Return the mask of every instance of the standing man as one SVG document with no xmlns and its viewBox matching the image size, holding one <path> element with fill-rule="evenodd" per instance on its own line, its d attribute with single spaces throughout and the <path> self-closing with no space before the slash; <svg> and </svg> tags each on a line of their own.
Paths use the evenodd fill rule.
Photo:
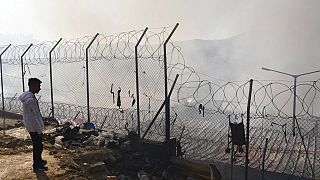
<svg viewBox="0 0 320 180">
<path fill-rule="evenodd" d="M 29 90 L 20 95 L 19 99 L 23 104 L 23 122 L 25 126 L 31 137 L 33 146 L 33 171 L 35 172 L 48 170 L 48 168 L 44 166 L 47 162 L 46 161 L 42 159 L 43 144 L 42 143 L 42 135 L 44 128 L 44 123 L 41 115 L 40 112 L 38 101 L 35 96 L 35 93 L 39 93 L 42 81 L 36 78 L 30 78 L 28 81 Z"/>
</svg>

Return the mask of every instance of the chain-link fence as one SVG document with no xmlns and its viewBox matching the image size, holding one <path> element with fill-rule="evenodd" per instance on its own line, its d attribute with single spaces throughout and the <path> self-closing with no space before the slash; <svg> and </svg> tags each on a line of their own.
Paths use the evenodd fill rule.
<svg viewBox="0 0 320 180">
<path fill-rule="evenodd" d="M 146 33 L 137 49 L 138 64 L 135 60 L 135 46 L 144 31 L 134 31 L 111 35 L 99 34 L 90 47 L 87 45 L 95 38 L 89 37 L 72 40 L 62 40 L 53 51 L 52 47 L 58 42 L 48 42 L 31 46 L 29 50 L 21 57 L 29 45 L 16 46 L 12 45 L 2 54 L 3 100 L 5 110 L 21 112 L 21 105 L 17 98 L 23 92 L 22 79 L 26 80 L 31 77 L 36 77 L 42 80 L 42 89 L 38 96 L 43 116 L 53 116 L 51 101 L 53 97 L 54 116 L 58 119 L 70 119 L 76 117 L 88 120 L 88 108 L 90 113 L 90 119 L 99 128 L 124 134 L 129 130 L 137 131 L 138 124 L 137 97 L 137 79 L 139 84 L 139 101 L 141 134 L 145 132 L 151 121 L 156 118 L 145 138 L 162 141 L 165 139 L 165 114 L 163 110 L 155 117 L 164 100 L 165 94 L 164 87 L 164 65 L 163 44 L 170 28 L 152 29 Z M 298 82 L 297 89 L 296 119 L 293 118 L 293 86 L 291 82 L 254 81 L 252 94 L 250 118 L 250 139 L 249 166 L 255 168 L 262 168 L 263 151 L 265 150 L 265 165 L 266 170 L 306 177 L 320 178 L 320 169 L 318 129 L 320 97 L 320 80 L 309 82 Z M 249 82 L 240 82 L 208 81 L 184 63 L 184 58 L 179 48 L 170 41 L 167 48 L 168 66 L 168 89 L 172 86 L 175 75 L 179 74 L 171 99 L 171 137 L 175 137 L 180 141 L 185 158 L 198 160 L 230 162 L 231 153 L 226 153 L 226 149 L 230 146 L 228 136 L 230 132 L 229 122 L 243 122 L 246 128 L 249 87 Z M 240 146 L 236 147 L 235 164 L 244 165 L 245 157 Z M 49 68 L 50 63 L 48 55 L 52 49 L 52 75 Z M 4 51 L 7 46 L 0 46 L 0 52 Z M 268 137 L 269 141 L 265 149 L 265 142 Z"/>
</svg>

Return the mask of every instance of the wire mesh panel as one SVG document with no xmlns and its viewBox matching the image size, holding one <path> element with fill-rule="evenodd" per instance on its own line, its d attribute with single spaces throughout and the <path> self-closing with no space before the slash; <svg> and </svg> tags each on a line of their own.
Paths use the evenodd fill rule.
<svg viewBox="0 0 320 180">
<path fill-rule="evenodd" d="M 80 118 L 88 121 L 87 111 L 89 107 L 91 121 L 100 129 L 125 134 L 129 131 L 137 131 L 138 125 L 137 90 L 137 79 L 139 83 L 139 101 L 141 129 L 142 135 L 146 132 L 151 122 L 155 120 L 145 138 L 161 141 L 165 139 L 165 109 L 159 110 L 165 99 L 164 58 L 164 43 L 172 27 L 165 28 L 148 30 L 137 49 L 138 63 L 135 59 L 135 46 L 142 34 L 142 30 L 126 32 L 115 34 L 102 34 L 70 40 L 62 40 L 52 52 L 52 90 L 50 84 L 49 57 L 50 51 L 57 42 L 55 41 L 32 45 L 25 55 L 21 67 L 21 56 L 30 45 L 14 46 L 10 47 L 2 56 L 5 105 L 5 109 L 21 112 L 21 104 L 17 98 L 22 92 L 22 72 L 25 79 L 25 86 L 27 90 L 27 78 L 36 77 L 42 80 L 42 89 L 37 96 L 40 100 L 41 111 L 44 116 L 51 116 L 52 111 L 51 102 L 51 89 L 53 93 L 55 118 L 60 119 L 67 119 Z M 262 168 L 263 151 L 266 151 L 265 162 L 265 168 L 270 171 L 295 175 L 303 177 L 311 177 L 320 178 L 319 139 L 318 125 L 320 113 L 319 109 L 320 103 L 320 80 L 300 82 L 296 85 L 297 95 L 294 97 L 294 88 L 292 82 L 254 81 L 252 95 L 250 116 L 246 117 L 249 94 L 249 81 L 230 82 L 216 79 L 208 80 L 202 74 L 198 73 L 186 63 L 181 49 L 170 40 L 167 47 L 168 92 L 173 85 L 174 78 L 179 75 L 171 97 L 170 121 L 172 138 L 176 138 L 181 143 L 185 158 L 197 160 L 212 160 L 230 163 L 231 156 L 226 150 L 229 146 L 229 121 L 236 123 L 244 121 L 245 131 L 247 127 L 246 119 L 250 118 L 249 166 L 255 168 Z M 244 153 L 239 150 L 244 147 L 236 146 L 236 165 L 244 165 L 245 159 Z M 293 112 L 294 98 L 296 98 L 295 116 Z M 270 139 L 266 149 L 264 149 L 266 138 Z"/>
<path fill-rule="evenodd" d="M 12 65 L 8 64 L 3 64 L 3 80 L 4 88 L 3 86 L 4 100 L 4 105 L 5 105 L 4 109 L 9 110 L 15 111 L 17 112 L 21 112 L 22 108 L 18 107 L 15 107 L 13 103 L 17 100 L 19 96 L 22 92 L 22 85 L 21 70 L 21 66 Z"/>
</svg>

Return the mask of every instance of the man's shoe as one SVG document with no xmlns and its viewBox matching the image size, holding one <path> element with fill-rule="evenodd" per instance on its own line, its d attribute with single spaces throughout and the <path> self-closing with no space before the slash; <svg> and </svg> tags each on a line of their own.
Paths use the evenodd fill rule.
<svg viewBox="0 0 320 180">
<path fill-rule="evenodd" d="M 46 167 L 42 165 L 38 167 L 34 167 L 33 169 L 33 173 L 34 172 L 47 171 L 48 169 L 48 167 Z"/>
<path fill-rule="evenodd" d="M 43 166 L 47 164 L 47 161 L 45 160 L 41 160 L 41 163 Z"/>
</svg>

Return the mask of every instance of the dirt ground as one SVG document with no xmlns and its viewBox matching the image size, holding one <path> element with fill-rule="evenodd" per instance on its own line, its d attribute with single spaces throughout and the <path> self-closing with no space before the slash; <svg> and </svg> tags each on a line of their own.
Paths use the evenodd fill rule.
<svg viewBox="0 0 320 180">
<path fill-rule="evenodd" d="M 47 166 L 50 170 L 40 173 L 34 173 L 32 169 L 32 143 L 29 135 L 23 126 L 21 120 L 13 119 L 6 119 L 0 118 L 0 179 L 78 179 L 118 179 L 122 180 L 141 179 L 152 179 L 156 180 L 173 179 L 188 179 L 185 175 L 179 173 L 175 168 L 169 167 L 160 159 L 153 159 L 140 152 L 130 151 L 130 144 L 124 143 L 125 147 L 125 153 L 120 147 L 112 148 L 100 147 L 93 145 L 89 145 L 73 148 L 57 148 L 53 146 L 54 138 L 50 133 L 54 131 L 55 126 L 46 126 L 45 135 L 43 139 L 44 143 L 43 159 L 47 160 Z"/>
<path fill-rule="evenodd" d="M 113 156 L 117 153 L 105 148 L 101 149 L 98 147 L 87 147 L 75 149 L 57 149 L 44 138 L 44 150 L 42 156 L 47 162 L 48 171 L 42 172 L 34 173 L 32 169 L 32 143 L 29 135 L 23 126 L 21 120 L 13 119 L 1 119 L 0 120 L 0 175 L 0 179 L 62 179 L 106 179 L 111 172 L 107 173 L 105 168 L 100 168 L 105 166 L 104 162 L 101 166 L 91 167 L 98 162 L 103 162 L 104 159 L 109 161 L 107 162 L 113 162 L 117 159 Z M 47 126 L 44 133 L 47 134 L 55 127 Z"/>
<path fill-rule="evenodd" d="M 5 125 L 3 118 L 0 121 L 1 134 L 0 135 L 0 162 L 1 166 L 0 175 L 0 179 L 57 179 L 62 178 L 68 174 L 68 169 L 60 168 L 60 160 L 49 153 L 48 148 L 49 146 L 46 142 L 43 154 L 43 158 L 48 162 L 47 167 L 48 165 L 49 170 L 44 173 L 34 173 L 32 169 L 32 143 L 28 134 L 24 127 L 22 125 L 20 120 L 8 119 L 5 120 Z"/>
</svg>

